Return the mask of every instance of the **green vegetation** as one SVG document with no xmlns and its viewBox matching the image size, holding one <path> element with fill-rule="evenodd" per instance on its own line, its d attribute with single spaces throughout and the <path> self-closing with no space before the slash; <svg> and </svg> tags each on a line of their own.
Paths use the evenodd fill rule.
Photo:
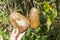
<svg viewBox="0 0 60 40">
<path fill-rule="evenodd" d="M 57 12 L 56 0 L 50 0 L 50 1 L 46 1 L 46 0 L 43 1 L 39 1 L 39 0 L 0 0 L 0 35 L 2 35 L 4 39 L 4 40 L 9 40 L 11 31 L 11 33 L 13 28 L 12 26 L 9 19 L 9 16 L 11 12 L 16 11 L 22 13 L 22 15 L 26 16 L 28 18 L 28 14 L 29 14 L 29 12 L 32 7 L 36 7 L 39 10 L 40 13 L 39 14 L 40 15 L 40 24 L 38 28 L 36 28 L 35 30 L 29 27 L 26 31 L 26 34 L 23 36 L 22 40 L 60 40 L 59 37 L 60 37 L 60 34 L 59 34 L 60 32 L 59 32 L 60 30 L 59 29 L 60 29 L 59 24 L 58 24 L 58 20 L 60 19 L 57 17 L 58 12 Z M 58 20 L 57 20 L 58 19 Z M 47 23 L 47 24 L 46 23 Z M 46 24 L 46 25 L 45 25 Z"/>
</svg>

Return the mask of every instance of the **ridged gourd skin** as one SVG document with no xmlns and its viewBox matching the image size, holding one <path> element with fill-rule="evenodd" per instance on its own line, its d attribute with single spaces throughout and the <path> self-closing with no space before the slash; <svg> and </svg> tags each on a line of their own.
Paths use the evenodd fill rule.
<svg viewBox="0 0 60 40">
<path fill-rule="evenodd" d="M 33 7 L 33 9 L 32 7 L 29 14 L 29 18 L 30 26 L 31 28 L 36 29 L 39 25 L 40 24 L 39 19 L 39 12 L 37 8 Z"/>
<path fill-rule="evenodd" d="M 18 28 L 19 32 L 21 33 L 25 31 L 26 31 L 26 30 L 29 26 L 29 22 L 26 17 L 21 14 L 17 12 L 12 12 L 10 15 L 10 21 L 14 28 Z"/>
</svg>

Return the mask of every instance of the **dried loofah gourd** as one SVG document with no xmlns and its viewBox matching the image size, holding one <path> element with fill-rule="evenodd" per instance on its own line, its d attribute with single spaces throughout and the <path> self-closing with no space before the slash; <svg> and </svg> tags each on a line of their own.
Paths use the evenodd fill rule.
<svg viewBox="0 0 60 40">
<path fill-rule="evenodd" d="M 38 27 L 39 25 L 39 10 L 38 12 L 37 8 L 33 7 L 34 8 L 31 8 L 29 16 L 30 27 L 34 29 Z"/>
<path fill-rule="evenodd" d="M 12 23 L 13 27 L 18 28 L 19 32 L 24 32 L 29 26 L 29 22 L 26 17 L 21 14 L 17 12 L 12 12 L 10 15 L 10 22 Z"/>
</svg>

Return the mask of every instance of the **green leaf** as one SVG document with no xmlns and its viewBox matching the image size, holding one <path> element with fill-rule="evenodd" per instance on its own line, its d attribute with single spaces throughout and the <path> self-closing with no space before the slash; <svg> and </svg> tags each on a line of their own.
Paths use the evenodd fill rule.
<svg viewBox="0 0 60 40">
<path fill-rule="evenodd" d="M 0 16 L 0 22 L 4 21 L 3 20 L 2 16 L 1 18 Z"/>
<path fill-rule="evenodd" d="M 57 15 L 57 10 L 56 9 L 53 9 L 52 8 L 50 17 L 51 21 L 54 20 L 55 17 L 56 19 Z"/>
<path fill-rule="evenodd" d="M 44 3 L 43 8 L 45 12 L 47 12 L 52 9 L 51 5 L 49 5 L 45 0 Z"/>
<path fill-rule="evenodd" d="M 2 4 L 2 0 L 0 0 L 0 4 Z"/>
</svg>

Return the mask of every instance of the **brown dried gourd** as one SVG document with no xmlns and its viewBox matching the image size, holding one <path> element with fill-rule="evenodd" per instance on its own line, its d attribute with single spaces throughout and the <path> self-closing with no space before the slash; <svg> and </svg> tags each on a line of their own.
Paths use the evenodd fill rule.
<svg viewBox="0 0 60 40">
<path fill-rule="evenodd" d="M 18 28 L 19 32 L 24 32 L 29 26 L 29 21 L 25 18 L 26 17 L 21 14 L 17 12 L 12 12 L 10 15 L 10 22 L 12 23 L 13 27 Z"/>
<path fill-rule="evenodd" d="M 38 27 L 39 25 L 39 10 L 38 12 L 37 8 L 33 7 L 30 11 L 29 16 L 30 27 L 34 29 Z"/>
</svg>

